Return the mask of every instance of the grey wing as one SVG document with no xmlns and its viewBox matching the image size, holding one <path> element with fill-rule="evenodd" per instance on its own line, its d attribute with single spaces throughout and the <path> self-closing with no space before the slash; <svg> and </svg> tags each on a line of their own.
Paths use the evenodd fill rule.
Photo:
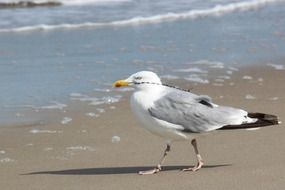
<svg viewBox="0 0 285 190">
<path fill-rule="evenodd" d="M 174 90 L 174 91 L 167 93 L 161 98 L 154 102 L 154 105 L 149 109 L 149 113 L 154 117 L 158 119 L 166 121 L 170 123 L 179 125 L 183 126 L 185 132 L 191 132 L 196 133 L 205 132 L 217 129 L 227 125 L 241 124 L 246 118 L 247 114 L 248 113 L 242 110 L 229 107 L 219 106 L 212 103 L 210 98 L 206 96 L 199 96 L 191 93 L 178 90 Z"/>
</svg>

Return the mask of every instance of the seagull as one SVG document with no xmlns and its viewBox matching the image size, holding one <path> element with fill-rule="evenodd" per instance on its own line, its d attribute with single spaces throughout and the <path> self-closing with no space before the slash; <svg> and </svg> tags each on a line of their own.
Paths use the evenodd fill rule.
<svg viewBox="0 0 285 190">
<path fill-rule="evenodd" d="M 130 106 L 134 114 L 141 123 L 143 127 L 152 133 L 165 139 L 167 145 L 162 157 L 157 166 L 153 169 L 145 171 L 140 171 L 139 174 L 155 174 L 162 170 L 161 166 L 170 150 L 171 145 L 173 141 L 189 140 L 194 148 L 197 160 L 197 164 L 193 167 L 183 169 L 182 171 L 196 171 L 203 167 L 203 159 L 199 153 L 196 138 L 202 134 L 217 130 L 238 129 L 249 129 L 272 125 L 276 125 L 280 123 L 278 120 L 277 116 L 260 113 L 249 113 L 241 109 L 214 104 L 209 96 L 201 95 L 197 95 L 187 90 L 162 83 L 156 73 L 149 71 L 140 71 L 128 77 L 127 79 L 115 81 L 112 86 L 117 88 L 131 85 L 135 89 L 130 99 Z"/>
</svg>

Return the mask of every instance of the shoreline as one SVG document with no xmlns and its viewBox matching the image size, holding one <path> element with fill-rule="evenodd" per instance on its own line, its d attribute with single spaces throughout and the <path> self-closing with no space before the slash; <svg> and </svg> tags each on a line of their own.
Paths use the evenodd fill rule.
<svg viewBox="0 0 285 190">
<path fill-rule="evenodd" d="M 39 106 L 23 106 L 15 107 L 14 112 L 15 116 L 10 121 L 2 122 L 0 125 L 0 129 L 4 127 L 39 125 L 59 124 L 64 121 L 64 118 L 69 118 L 69 113 L 76 117 L 76 114 L 80 114 L 88 118 L 95 119 L 108 112 L 107 110 L 116 109 L 116 104 L 130 96 L 132 92 L 131 88 L 127 90 L 121 89 L 113 89 L 110 85 L 110 88 L 99 91 L 98 89 L 85 94 L 77 93 L 71 93 L 65 100 L 60 102 L 56 101 L 51 101 L 50 104 Z M 176 75 L 164 75 L 162 82 L 169 85 L 183 89 L 202 95 L 204 94 L 209 96 L 217 102 L 226 98 L 223 94 L 218 94 L 221 88 L 228 93 L 238 85 L 242 89 L 244 84 L 254 84 L 262 86 L 264 82 L 263 75 L 267 75 L 269 73 L 276 73 L 276 75 L 271 74 L 271 77 L 282 78 L 282 74 L 285 73 L 285 64 L 268 64 L 266 65 L 234 65 L 236 66 L 230 65 L 229 68 L 208 68 L 206 79 L 210 82 L 204 83 L 200 81 L 193 81 L 184 79 L 184 76 L 190 75 L 198 76 L 198 79 L 203 80 L 203 73 L 187 72 L 176 72 Z M 251 93 L 249 90 L 248 93 L 237 92 L 241 99 L 250 100 L 260 99 L 260 97 L 256 97 L 257 92 Z M 279 101 L 280 97 L 276 96 L 262 98 L 265 100 Z M 209 87 L 212 89 L 209 93 L 205 88 Z M 258 93 L 265 93 L 259 88 Z M 270 84 L 272 88 L 274 88 L 274 84 Z M 255 74 L 256 71 L 260 73 Z M 281 93 L 279 96 L 283 96 Z M 283 100 L 285 97 L 281 97 Z"/>
<path fill-rule="evenodd" d="M 125 92 L 119 102 L 104 107 L 105 111 L 98 117 L 85 116 L 89 112 L 94 111 L 97 107 L 82 105 L 75 105 L 75 109 L 68 109 L 62 113 L 51 113 L 51 120 L 57 120 L 41 125 L 0 127 L 0 164 L 2 185 L 9 189 L 76 189 L 80 188 L 89 189 L 135 189 L 156 188 L 171 189 L 175 188 L 184 189 L 192 188 L 199 189 L 279 189 L 285 186 L 284 165 L 285 154 L 281 151 L 285 142 L 283 137 L 284 131 L 284 124 L 274 127 L 269 127 L 255 131 L 238 130 L 234 131 L 213 133 L 198 139 L 198 144 L 206 166 L 197 172 L 179 172 L 181 168 L 195 164 L 195 156 L 189 142 L 178 142 L 173 144 L 173 148 L 163 167 L 164 171 L 152 176 L 143 176 L 137 175 L 138 171 L 150 168 L 155 165 L 160 157 L 165 145 L 162 139 L 151 134 L 141 127 L 132 115 L 129 105 L 129 92 Z M 285 101 L 284 92 L 285 70 L 278 70 L 268 67 L 243 68 L 232 74 L 232 78 L 225 81 L 223 86 L 216 86 L 212 84 L 195 84 L 192 93 L 205 94 L 212 96 L 214 103 L 238 107 L 250 111 L 264 112 L 278 115 L 281 121 L 285 121 L 284 105 Z M 193 87 L 188 81 L 176 80 L 171 82 L 182 88 Z M 59 121 L 65 117 L 69 117 L 73 120 L 64 124 Z"/>
</svg>

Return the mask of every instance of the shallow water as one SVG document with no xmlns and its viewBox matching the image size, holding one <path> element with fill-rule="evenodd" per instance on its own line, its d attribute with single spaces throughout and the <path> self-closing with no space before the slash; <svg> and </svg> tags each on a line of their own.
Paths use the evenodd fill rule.
<svg viewBox="0 0 285 190">
<path fill-rule="evenodd" d="M 112 89 L 111 85 L 114 80 L 124 78 L 139 70 L 152 70 L 167 78 L 187 79 L 193 83 L 214 83 L 219 86 L 222 80 L 212 74 L 212 70 L 223 70 L 223 75 L 227 76 L 236 71 L 238 67 L 250 64 L 259 64 L 282 68 L 285 46 L 285 9 L 278 3 L 265 4 L 257 9 L 250 8 L 243 10 L 238 9 L 218 16 L 213 13 L 205 17 L 182 17 L 183 13 L 190 7 L 177 5 L 172 8 L 171 4 L 157 4 L 158 11 L 152 10 L 147 13 L 141 14 L 145 8 L 138 7 L 137 12 L 130 15 L 118 14 L 125 18 L 97 17 L 98 21 L 108 23 L 99 27 L 58 27 L 69 19 L 63 18 L 48 22 L 39 21 L 43 24 L 56 26 L 52 29 L 13 31 L 17 27 L 32 27 L 31 22 L 27 25 L 11 23 L 5 28 L 6 32 L 0 31 L 0 105 L 2 114 L 0 120 L 4 122 L 31 120 L 21 113 L 28 111 L 36 111 L 40 109 L 66 109 L 68 102 L 79 101 L 89 104 L 93 102 L 95 110 L 99 104 L 110 104 L 119 100 L 123 92 Z M 212 11 L 213 1 L 203 4 L 193 0 L 193 6 L 207 12 Z M 127 1 L 116 4 L 116 11 L 128 10 L 128 6 L 135 1 Z M 113 21 L 127 18 L 126 24 L 113 25 L 106 21 Z M 104 12 L 106 4 L 89 8 L 99 9 Z M 77 9 L 84 10 L 84 6 L 73 6 L 72 10 Z M 71 19 L 75 26 L 83 22 Z M 32 12 L 36 12 L 47 8 L 35 8 Z M 162 20 L 161 14 L 170 16 Z M 175 14 L 167 14 L 166 10 L 177 13 Z M 55 9 L 68 9 L 63 6 Z M 24 8 L 15 12 L 27 11 Z M 3 11 L 1 10 L 0 17 L 3 18 Z M 12 14 L 12 10 L 3 10 Z M 143 16 L 139 22 L 138 16 Z M 136 23 L 129 23 L 130 19 Z M 154 22 L 156 18 L 160 22 Z M 36 20 L 33 24 L 37 26 Z"/>
</svg>

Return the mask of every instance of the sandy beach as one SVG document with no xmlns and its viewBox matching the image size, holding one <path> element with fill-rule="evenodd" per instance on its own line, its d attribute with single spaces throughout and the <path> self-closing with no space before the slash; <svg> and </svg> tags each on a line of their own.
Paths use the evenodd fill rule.
<svg viewBox="0 0 285 190">
<path fill-rule="evenodd" d="M 165 0 L 152 1 L 128 0 L 56 0 L 61 6 L 48 6 L 24 7 L 31 4 L 38 4 L 39 0 L 31 0 L 29 4 L 16 0 L 0 0 L 6 7 L 0 17 L 0 186 L 0 190 L 90 190 L 162 189 L 167 190 L 179 189 L 212 190 L 230 189 L 277 190 L 285 189 L 285 181 L 284 125 L 285 119 L 285 56 L 285 8 L 283 0 L 215 0 L 197 1 L 181 0 L 177 1 Z M 139 176 L 138 172 L 156 166 L 166 146 L 164 140 L 146 131 L 135 119 L 130 109 L 129 99 L 132 92 L 131 88 L 112 89 L 112 82 L 142 70 L 150 70 L 158 74 L 164 83 L 191 90 L 193 93 L 212 97 L 214 103 L 240 108 L 252 112 L 258 112 L 278 115 L 283 124 L 258 130 L 239 130 L 215 132 L 197 138 L 199 150 L 204 161 L 204 167 L 197 172 L 182 172 L 179 170 L 196 164 L 196 158 L 190 142 L 178 142 L 174 143 L 161 172 L 150 176 Z M 11 8 L 11 2 L 22 8 Z M 51 2 L 42 0 L 41 5 Z"/>
<path fill-rule="evenodd" d="M 91 112 L 94 107 L 82 106 L 75 105 L 64 113 L 52 113 L 60 117 L 68 116 L 73 119 L 64 124 L 56 121 L 56 117 L 49 123 L 18 126 L 0 127 L 0 172 L 1 189 L 17 190 L 74 189 L 118 189 L 210 189 L 214 190 L 227 189 L 275 189 L 281 190 L 285 185 L 285 179 L 284 124 L 255 131 L 249 131 L 239 130 L 213 133 L 198 139 L 198 143 L 205 165 L 199 172 L 180 172 L 181 168 L 195 165 L 195 155 L 189 142 L 175 142 L 161 173 L 148 176 L 141 176 L 137 174 L 138 171 L 150 168 L 156 165 L 165 147 L 164 141 L 141 128 L 131 113 L 128 100 L 131 92 L 126 92 L 120 102 L 105 108 L 106 112 L 97 117 L 89 117 L 84 114 Z M 215 103 L 238 107 L 251 111 L 270 113 L 278 115 L 281 121 L 285 121 L 285 95 L 285 70 L 277 70 L 269 66 L 255 67 L 244 67 L 234 74 L 220 86 L 214 83 L 194 85 L 188 82 L 175 80 L 170 82 L 184 88 L 193 88 L 193 92 L 199 94 L 207 94 L 212 97 Z"/>
</svg>

